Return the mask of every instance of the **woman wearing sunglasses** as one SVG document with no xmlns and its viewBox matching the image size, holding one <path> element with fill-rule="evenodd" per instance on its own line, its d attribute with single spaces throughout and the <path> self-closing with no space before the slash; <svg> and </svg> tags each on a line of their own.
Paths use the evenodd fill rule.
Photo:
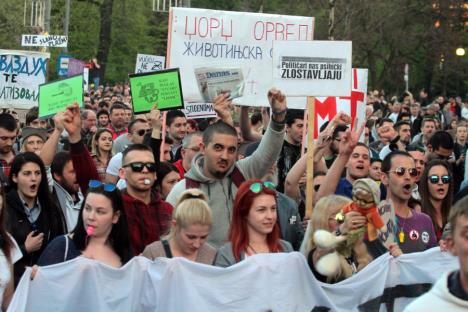
<svg viewBox="0 0 468 312">
<path fill-rule="evenodd" d="M 119 268 L 131 259 L 132 254 L 126 219 L 120 192 L 113 184 L 103 184 L 99 181 L 95 180 L 90 180 L 89 185 L 88 192 L 81 208 L 80 213 L 80 217 L 75 228 L 71 234 L 58 237 L 51 242 L 42 254 L 38 262 L 39 266 L 49 265 L 66 261 L 82 256 L 99 261 L 110 266 Z"/>
<path fill-rule="evenodd" d="M 175 207 L 173 215 L 172 226 L 169 235 L 161 240 L 148 245 L 144 250 L 142 255 L 152 260 L 161 257 L 171 258 L 174 257 L 183 257 L 192 261 L 212 265 L 216 255 L 216 249 L 206 242 L 209 233 L 212 225 L 212 219 L 211 210 L 207 203 L 207 198 L 201 190 L 197 189 L 188 189 L 182 193 Z"/>
<path fill-rule="evenodd" d="M 112 150 L 113 144 L 112 133 L 109 129 L 101 128 L 96 133 L 92 138 L 91 147 L 91 156 L 95 164 L 100 177 L 100 181 L 105 181 L 106 177 L 106 170 L 109 162 L 112 157 Z"/>
<path fill-rule="evenodd" d="M 448 216 L 452 202 L 453 192 L 452 174 L 447 162 L 442 160 L 431 160 L 426 166 L 421 177 L 419 191 L 421 197 L 422 211 L 431 217 L 436 234 L 437 240 L 440 240 L 444 227 L 448 221 Z"/>
<path fill-rule="evenodd" d="M 23 258 L 14 264 L 14 269 L 15 285 L 18 283 L 24 271 L 26 266 L 31 266 L 35 264 L 48 243 L 56 237 L 65 233 L 66 226 L 62 212 L 54 200 L 49 190 L 45 167 L 40 157 L 34 153 L 30 152 L 17 154 L 12 164 L 9 179 L 10 189 L 6 196 L 6 202 L 7 228 L 18 244 L 23 254 Z"/>
<path fill-rule="evenodd" d="M 270 182 L 262 182 L 261 180 L 251 179 L 242 183 L 237 192 L 234 203 L 228 238 L 229 242 L 220 248 L 216 257 L 215 266 L 227 267 L 241 261 L 247 257 L 260 253 L 292 252 L 293 249 L 289 242 L 284 241 L 280 239 L 280 231 L 277 219 L 277 201 L 276 186 Z"/>
</svg>

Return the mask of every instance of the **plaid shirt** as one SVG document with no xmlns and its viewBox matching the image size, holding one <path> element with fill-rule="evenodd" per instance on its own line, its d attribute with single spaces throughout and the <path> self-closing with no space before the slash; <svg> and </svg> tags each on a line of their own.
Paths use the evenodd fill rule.
<svg viewBox="0 0 468 312">
<path fill-rule="evenodd" d="M 9 163 L 2 159 L 0 159 L 0 184 L 4 186 L 8 184 L 8 179 L 12 163 L 12 162 Z"/>
<path fill-rule="evenodd" d="M 171 225 L 173 207 L 168 203 L 162 200 L 158 192 L 152 191 L 151 196 L 151 200 L 148 205 L 139 200 L 132 197 L 124 190 L 122 195 L 131 243 L 135 255 L 137 255 L 143 252 L 144 248 L 152 242 L 160 240 L 160 237 L 168 233 Z"/>
</svg>

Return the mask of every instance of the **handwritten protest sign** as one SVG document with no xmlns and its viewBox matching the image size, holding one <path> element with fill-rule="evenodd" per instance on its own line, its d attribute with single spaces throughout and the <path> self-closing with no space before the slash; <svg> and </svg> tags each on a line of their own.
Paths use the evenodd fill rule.
<svg viewBox="0 0 468 312">
<path fill-rule="evenodd" d="M 213 118 L 217 117 L 217 113 L 216 113 L 212 104 L 213 103 L 197 103 L 185 102 L 184 108 L 183 111 L 187 118 L 190 119 L 209 118 Z"/>
<path fill-rule="evenodd" d="M 135 113 L 140 113 L 149 112 L 156 103 L 159 110 L 164 110 L 182 108 L 184 104 L 179 69 L 169 69 L 156 72 L 137 74 L 130 74 L 129 76 L 133 105 L 133 109 Z"/>
<path fill-rule="evenodd" d="M 135 73 L 141 73 L 152 72 L 162 70 L 165 68 L 165 58 L 164 56 L 160 56 L 144 54 L 137 54 Z"/>
<path fill-rule="evenodd" d="M 25 47 L 67 47 L 68 40 L 68 36 L 50 35 L 43 35 L 23 34 L 22 39 L 21 45 Z"/>
<path fill-rule="evenodd" d="M 337 113 L 341 111 L 351 116 L 352 120 L 358 119 L 358 128 L 365 119 L 365 109 L 367 101 L 367 93 L 368 71 L 367 69 L 362 69 L 352 68 L 352 90 L 347 96 L 335 97 L 315 97 L 315 125 L 314 138 L 317 138 L 318 134 L 318 129 L 327 121 L 331 120 Z"/>
<path fill-rule="evenodd" d="M 314 18 L 293 16 L 238 12 L 220 11 L 177 7 L 171 8 L 169 20 L 167 64 L 168 67 L 180 67 L 184 88 L 184 100 L 191 102 L 202 102 L 202 98 L 198 89 L 194 69 L 201 67 L 241 67 L 244 76 L 245 87 L 243 96 L 233 100 L 237 104 L 255 106 L 268 106 L 267 91 L 273 86 L 272 75 L 272 41 L 277 40 L 313 40 Z M 302 107 L 305 107 L 305 98 L 302 98 Z M 294 103 L 290 102 L 290 106 L 295 107 Z"/>
<path fill-rule="evenodd" d="M 50 57 L 50 53 L 42 53 L 29 51 L 7 50 L 0 50 L 0 107 L 7 107 L 23 109 L 28 109 L 38 104 L 39 89 L 39 85 L 45 82 L 47 70 L 47 61 Z"/>
<path fill-rule="evenodd" d="M 83 107 L 83 75 L 77 75 L 69 78 L 41 85 L 39 92 L 39 117 L 41 118 L 51 116 L 60 111 L 64 111 L 67 106 L 75 102 L 79 104 L 80 107 Z"/>
<path fill-rule="evenodd" d="M 351 41 L 297 41 L 291 42 L 275 41 L 273 45 L 273 75 L 274 85 L 283 91 L 287 96 L 346 96 L 350 94 L 351 90 L 352 46 Z"/>
</svg>

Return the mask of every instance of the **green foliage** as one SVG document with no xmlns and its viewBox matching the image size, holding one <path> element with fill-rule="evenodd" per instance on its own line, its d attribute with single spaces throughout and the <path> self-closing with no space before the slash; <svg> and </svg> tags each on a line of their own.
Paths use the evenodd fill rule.
<svg viewBox="0 0 468 312">
<path fill-rule="evenodd" d="M 417 90 L 424 87 L 430 89 L 433 95 L 441 92 L 462 94 L 468 91 L 468 68 L 466 59 L 457 58 L 454 53 L 456 47 L 468 45 L 468 33 L 463 23 L 463 0 L 434 1 L 420 0 L 335 0 L 334 40 L 353 40 L 353 66 L 369 68 L 369 89 L 377 88 L 384 89 L 389 93 L 401 93 L 404 89 L 403 71 L 405 63 L 410 65 L 410 89 Z M 166 55 L 168 13 L 152 12 L 152 0 L 113 0 L 113 9 L 111 19 L 111 41 L 103 43 L 110 45 L 104 81 L 112 82 L 125 80 L 128 73 L 133 72 L 137 53 Z M 191 0 L 192 7 L 250 12 L 257 12 L 315 17 L 314 40 L 328 40 L 329 24 L 330 0 L 234 0 L 230 1 L 208 0 Z M 85 61 L 97 55 L 100 39 L 101 6 L 104 0 L 72 0 L 69 33 L 69 55 Z M 33 33 L 33 29 L 23 25 L 24 9 L 24 0 L 0 0 L 0 40 L 2 49 L 21 49 L 21 34 Z M 51 34 L 62 34 L 65 12 L 65 0 L 52 0 Z M 50 49 L 49 79 L 55 78 L 55 59 L 64 49 Z M 437 19 L 442 23 L 438 29 L 434 26 Z"/>
</svg>

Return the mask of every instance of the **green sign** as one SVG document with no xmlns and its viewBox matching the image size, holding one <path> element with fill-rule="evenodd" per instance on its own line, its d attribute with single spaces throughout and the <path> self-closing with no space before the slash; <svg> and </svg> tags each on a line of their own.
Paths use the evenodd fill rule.
<svg viewBox="0 0 468 312">
<path fill-rule="evenodd" d="M 159 110 L 166 110 L 182 108 L 184 106 L 179 69 L 177 68 L 148 73 L 136 74 L 130 74 L 129 77 L 131 93 L 133 105 L 133 109 L 135 113 L 142 113 L 149 112 L 156 104 Z"/>
<path fill-rule="evenodd" d="M 83 107 L 83 75 L 78 75 L 69 78 L 45 84 L 39 85 L 39 118 L 43 118 L 55 115 L 57 112 L 64 111 L 67 106 L 75 102 L 79 104 L 80 107 Z"/>
</svg>

